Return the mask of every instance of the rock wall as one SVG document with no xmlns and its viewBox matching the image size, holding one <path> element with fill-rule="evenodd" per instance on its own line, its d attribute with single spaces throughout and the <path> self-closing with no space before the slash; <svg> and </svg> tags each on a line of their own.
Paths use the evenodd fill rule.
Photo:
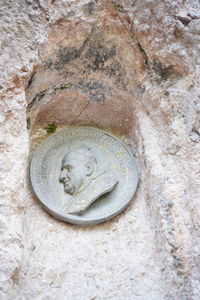
<svg viewBox="0 0 200 300">
<path fill-rule="evenodd" d="M 93 299 L 198 300 L 200 293 L 200 269 L 199 200 L 200 184 L 199 177 L 200 121 L 199 115 L 200 107 L 200 63 L 199 59 L 200 5 L 198 1 L 171 1 L 165 0 L 131 1 L 127 0 L 101 1 L 28 0 L 18 1 L 2 1 L 0 12 L 1 39 L 0 120 L 1 131 L 0 142 L 1 207 L 0 212 L 0 299 Z M 38 142 L 48 134 L 44 128 L 54 122 L 58 126 L 87 124 L 107 129 L 121 137 L 132 149 L 140 164 L 140 184 L 134 201 L 123 213 L 110 222 L 89 228 L 74 226 L 55 220 L 43 211 L 32 194 L 28 178 L 28 166 L 31 154 Z"/>
</svg>

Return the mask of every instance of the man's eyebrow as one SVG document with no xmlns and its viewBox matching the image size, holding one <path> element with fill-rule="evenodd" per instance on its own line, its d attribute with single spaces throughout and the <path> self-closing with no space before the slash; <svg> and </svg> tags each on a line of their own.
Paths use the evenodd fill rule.
<svg viewBox="0 0 200 300">
<path fill-rule="evenodd" d="M 66 167 L 68 164 L 69 163 L 64 163 L 63 162 L 62 167 Z"/>
<path fill-rule="evenodd" d="M 68 163 L 65 163 L 61 166 L 63 167 L 61 168 L 72 167 L 72 165 Z"/>
</svg>

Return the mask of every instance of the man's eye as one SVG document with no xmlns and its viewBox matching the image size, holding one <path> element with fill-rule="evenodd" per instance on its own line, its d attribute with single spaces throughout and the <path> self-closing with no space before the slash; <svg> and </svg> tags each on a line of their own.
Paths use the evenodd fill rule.
<svg viewBox="0 0 200 300">
<path fill-rule="evenodd" d="M 72 169 L 72 166 L 67 166 L 66 168 L 69 173 Z"/>
</svg>

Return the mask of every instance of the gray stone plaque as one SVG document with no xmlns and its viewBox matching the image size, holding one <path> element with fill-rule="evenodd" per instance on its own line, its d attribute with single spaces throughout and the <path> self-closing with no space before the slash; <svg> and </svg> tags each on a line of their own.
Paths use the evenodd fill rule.
<svg viewBox="0 0 200 300">
<path fill-rule="evenodd" d="M 45 210 L 58 219 L 75 224 L 84 225 L 91 225 L 100 223 L 110 219 L 122 211 L 132 199 L 137 187 L 138 179 L 138 170 L 136 160 L 126 146 L 116 137 L 102 130 L 92 127 L 81 126 L 77 127 L 67 127 L 48 137 L 39 145 L 33 155 L 30 167 L 30 176 L 32 187 L 37 197 Z"/>
</svg>

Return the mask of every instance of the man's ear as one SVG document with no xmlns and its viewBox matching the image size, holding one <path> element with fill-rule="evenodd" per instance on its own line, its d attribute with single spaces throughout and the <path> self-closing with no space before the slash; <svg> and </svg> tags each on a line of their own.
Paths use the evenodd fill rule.
<svg viewBox="0 0 200 300">
<path fill-rule="evenodd" d="M 91 162 L 89 162 L 86 164 L 86 168 L 87 170 L 86 175 L 89 176 L 93 173 L 94 169 L 94 168 Z"/>
</svg>

